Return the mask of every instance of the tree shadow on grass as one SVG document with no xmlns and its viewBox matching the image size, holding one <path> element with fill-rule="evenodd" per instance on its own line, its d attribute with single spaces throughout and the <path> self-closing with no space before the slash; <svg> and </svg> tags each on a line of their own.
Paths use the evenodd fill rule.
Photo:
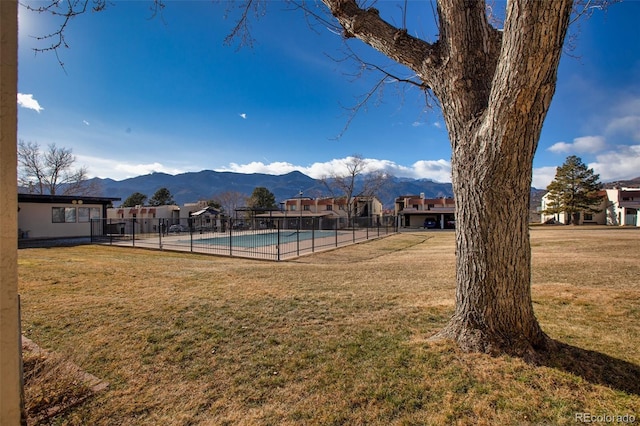
<svg viewBox="0 0 640 426">
<path fill-rule="evenodd" d="M 591 383 L 605 386 L 631 394 L 640 395 L 640 366 L 599 352 L 584 349 L 569 345 L 555 340 L 551 340 L 549 350 L 538 362 L 542 365 L 574 374 Z"/>
</svg>

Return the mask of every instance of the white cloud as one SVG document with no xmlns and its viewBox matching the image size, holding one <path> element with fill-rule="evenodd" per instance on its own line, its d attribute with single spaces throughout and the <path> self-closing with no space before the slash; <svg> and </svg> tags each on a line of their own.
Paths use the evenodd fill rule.
<svg viewBox="0 0 640 426">
<path fill-rule="evenodd" d="M 594 162 L 589 163 L 587 166 L 593 169 L 595 173 L 600 174 L 600 182 L 609 182 L 619 180 L 630 179 L 640 177 L 640 145 L 635 145 L 627 146 L 623 145 L 617 147 L 616 150 L 612 150 L 598 154 Z M 542 167 L 533 169 L 533 179 L 532 186 L 541 189 L 546 188 L 551 181 L 555 178 L 556 167 Z"/>
<path fill-rule="evenodd" d="M 266 164 L 262 162 L 254 162 L 256 161 L 246 164 L 231 163 L 226 167 L 216 169 L 216 171 L 225 171 L 230 172 L 251 174 L 252 173 L 257 173 L 279 175 L 288 173 L 292 171 L 299 170 L 300 168 L 286 162 L 275 162 Z"/>
<path fill-rule="evenodd" d="M 571 149 L 572 145 L 568 143 L 564 142 L 558 142 L 546 149 L 549 151 L 557 153 L 561 153 L 566 152 L 564 153 L 571 151 Z"/>
<path fill-rule="evenodd" d="M 626 115 L 628 116 L 619 117 L 611 120 L 606 129 L 606 133 L 617 137 L 629 137 L 636 142 L 640 142 L 640 115 Z"/>
<path fill-rule="evenodd" d="M 83 123 L 88 126 L 91 124 L 87 121 L 85 120 L 84 120 L 83 119 Z"/>
<path fill-rule="evenodd" d="M 548 167 L 533 168 L 532 187 L 539 189 L 545 189 L 552 182 L 555 177 L 557 167 L 553 166 L 546 166 Z"/>
<path fill-rule="evenodd" d="M 340 158 L 324 162 L 319 162 L 306 166 L 299 166 L 286 162 L 274 162 L 270 163 L 256 162 L 245 164 L 230 163 L 228 166 L 216 169 L 216 171 L 228 171 L 240 173 L 260 173 L 280 175 L 294 171 L 298 171 L 316 179 L 335 174 L 345 173 L 351 157 Z M 403 166 L 389 160 L 366 159 L 368 172 L 379 171 L 384 171 L 394 176 L 418 179 L 430 179 L 440 182 L 451 182 L 451 165 L 449 161 L 443 160 L 421 160 L 410 166 Z"/>
<path fill-rule="evenodd" d="M 567 153 L 571 152 L 580 153 L 595 153 L 601 151 L 606 148 L 606 142 L 604 137 L 600 136 L 586 136 L 575 138 L 572 143 L 558 142 L 548 148 L 549 151 L 557 153 Z"/>
<path fill-rule="evenodd" d="M 633 145 L 629 146 L 620 146 L 614 151 L 610 151 L 596 156 L 596 162 L 589 163 L 588 167 L 593 168 L 595 172 L 599 174 L 601 181 L 609 181 L 634 178 L 640 176 L 640 145 Z"/>
<path fill-rule="evenodd" d="M 240 113 L 239 115 L 242 119 L 246 119 L 247 118 L 247 114 L 245 113 Z"/>
<path fill-rule="evenodd" d="M 33 98 L 33 94 L 27 94 L 17 93 L 17 100 L 18 106 L 34 110 L 39 113 L 45 108 L 40 106 L 39 102 Z"/>
<path fill-rule="evenodd" d="M 110 178 L 116 180 L 120 180 L 156 172 L 160 172 L 174 175 L 194 171 L 199 171 L 192 168 L 175 168 L 166 166 L 158 162 L 148 163 L 129 163 L 116 160 L 80 155 L 76 155 L 77 165 L 87 166 L 89 176 L 93 177 Z"/>
</svg>

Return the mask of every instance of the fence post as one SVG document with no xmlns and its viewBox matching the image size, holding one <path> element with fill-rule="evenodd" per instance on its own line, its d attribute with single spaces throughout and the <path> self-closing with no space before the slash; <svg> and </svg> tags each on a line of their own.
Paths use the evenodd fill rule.
<svg viewBox="0 0 640 426">
<path fill-rule="evenodd" d="M 301 215 L 298 219 L 296 239 L 297 241 L 297 256 L 301 255 L 300 254 L 300 239 L 301 221 Z"/>
<path fill-rule="evenodd" d="M 280 261 L 280 254 L 281 234 L 281 222 L 279 219 L 277 222 L 277 248 L 276 246 L 277 254 L 277 261 Z"/>
<path fill-rule="evenodd" d="M 190 240 L 190 251 L 193 252 L 193 232 L 192 227 L 193 223 L 192 219 L 188 219 L 187 224 L 189 230 Z"/>
<path fill-rule="evenodd" d="M 232 256 L 232 235 L 233 223 L 233 219 L 231 218 L 229 218 L 229 255 Z"/>
<path fill-rule="evenodd" d="M 316 252 L 315 251 L 315 230 L 317 217 L 313 217 L 312 220 L 311 230 L 312 234 L 312 253 Z"/>
</svg>

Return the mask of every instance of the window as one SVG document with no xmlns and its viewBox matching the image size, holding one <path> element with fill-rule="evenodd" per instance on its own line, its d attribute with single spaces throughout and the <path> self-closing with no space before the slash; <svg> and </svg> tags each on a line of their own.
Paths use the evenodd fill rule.
<svg viewBox="0 0 640 426">
<path fill-rule="evenodd" d="M 78 209 L 78 222 L 89 222 L 90 217 L 89 216 L 90 212 L 90 208 L 86 207 L 81 207 L 79 208 Z"/>
<path fill-rule="evenodd" d="M 327 211 L 331 211 L 333 210 L 333 206 L 331 205 L 326 205 L 326 209 Z"/>
<path fill-rule="evenodd" d="M 304 211 L 310 211 L 310 206 L 308 205 L 304 205 L 303 208 Z"/>
<path fill-rule="evenodd" d="M 100 219 L 100 208 L 78 207 L 78 222 L 88 222 L 94 219 Z"/>
<path fill-rule="evenodd" d="M 52 223 L 76 223 L 76 208 L 72 207 L 52 207 Z"/>
<path fill-rule="evenodd" d="M 290 211 L 296 211 L 296 205 L 291 205 L 290 207 Z"/>
<path fill-rule="evenodd" d="M 593 219 L 593 215 L 589 213 L 584 213 L 584 220 L 587 221 L 592 221 Z"/>
</svg>

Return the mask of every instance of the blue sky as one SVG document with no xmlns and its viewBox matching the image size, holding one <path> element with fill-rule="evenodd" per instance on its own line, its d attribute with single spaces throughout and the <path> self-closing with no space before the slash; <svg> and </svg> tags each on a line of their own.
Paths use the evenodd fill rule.
<svg viewBox="0 0 640 426">
<path fill-rule="evenodd" d="M 380 77 L 370 74 L 357 77 L 355 63 L 341 60 L 346 55 L 342 38 L 323 25 L 309 24 L 300 11 L 287 10 L 284 3 L 268 1 L 265 15 L 250 22 L 255 44 L 251 47 L 226 46 L 223 40 L 233 27 L 237 13 L 225 18 L 226 2 L 194 1 L 168 1 L 163 13 L 152 18 L 151 1 L 113 1 L 104 12 L 80 15 L 70 22 L 64 34 L 69 47 L 58 51 L 34 53 L 33 48 L 49 46 L 50 42 L 34 38 L 54 31 L 60 23 L 55 17 L 20 9 L 19 68 L 19 138 L 46 146 L 51 143 L 72 149 L 79 165 L 87 166 L 90 175 L 119 180 L 156 171 L 172 174 L 203 170 L 280 174 L 297 170 L 316 178 L 339 171 L 347 157 L 356 153 L 369 160 L 371 169 L 384 168 L 394 175 L 450 182 L 450 146 L 440 111 L 426 108 L 423 95 L 390 84 L 351 120 L 346 132 L 339 137 L 352 115 L 349 111 Z M 534 162 L 534 187 L 545 188 L 567 155 L 578 155 L 606 181 L 640 177 L 640 2 L 631 0 L 615 5 L 572 28 L 577 35 L 574 48 L 562 57 L 555 97 L 545 123 Z M 434 42 L 436 34 L 430 2 L 409 1 L 407 18 L 412 33 Z M 378 2 L 382 17 L 398 25 L 403 14 L 395 2 Z M 381 56 L 355 39 L 348 45 L 366 59 L 377 60 Z"/>
</svg>

